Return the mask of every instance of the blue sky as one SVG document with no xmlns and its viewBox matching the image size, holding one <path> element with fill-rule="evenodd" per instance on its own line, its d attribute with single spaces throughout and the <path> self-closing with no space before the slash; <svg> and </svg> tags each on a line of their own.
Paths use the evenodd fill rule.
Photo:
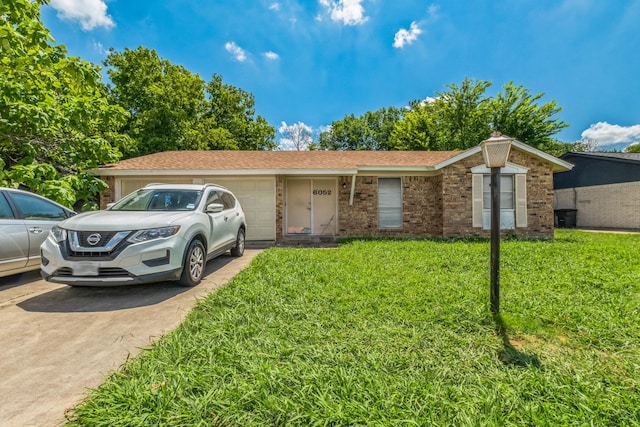
<svg viewBox="0 0 640 427">
<path fill-rule="evenodd" d="M 412 100 L 432 97 L 451 83 L 460 84 L 465 77 L 492 81 L 488 95 L 494 95 L 508 80 L 545 96 L 544 101 L 555 100 L 563 109 L 558 117 L 571 125 L 557 136 L 566 143 L 589 137 L 597 146 L 621 148 L 640 141 L 640 0 L 453 0 L 428 2 L 416 0 L 153 0 L 53 0 L 41 10 L 43 20 L 57 42 L 67 46 L 69 53 L 100 65 L 110 47 L 120 50 L 142 46 L 156 50 L 160 56 L 199 74 L 207 82 L 214 73 L 223 75 L 224 81 L 254 94 L 257 112 L 278 130 L 282 122 L 290 124 L 302 122 L 316 131 L 348 114 L 358 115 L 390 106 L 402 107 Z"/>
</svg>

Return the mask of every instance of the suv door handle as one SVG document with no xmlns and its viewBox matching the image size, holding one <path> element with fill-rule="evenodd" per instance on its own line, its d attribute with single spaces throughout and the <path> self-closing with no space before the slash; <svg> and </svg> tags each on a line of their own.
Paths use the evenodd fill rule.
<svg viewBox="0 0 640 427">
<path fill-rule="evenodd" d="M 225 223 L 226 222 L 228 221 L 228 217 L 226 215 L 224 218 Z"/>
<path fill-rule="evenodd" d="M 43 232 L 42 228 L 38 227 L 31 227 L 28 231 L 34 234 L 39 234 Z"/>
</svg>

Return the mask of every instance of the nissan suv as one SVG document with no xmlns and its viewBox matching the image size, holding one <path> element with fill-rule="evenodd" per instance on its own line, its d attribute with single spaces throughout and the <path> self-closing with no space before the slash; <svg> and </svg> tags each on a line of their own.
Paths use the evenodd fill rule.
<svg viewBox="0 0 640 427">
<path fill-rule="evenodd" d="M 244 212 L 235 196 L 226 188 L 215 185 L 189 185 L 151 184 L 128 195 L 105 210 L 80 214 L 63 221 L 52 228 L 48 237 L 41 247 L 41 274 L 46 281 L 76 286 L 103 286 L 175 281 L 184 286 L 194 286 L 200 282 L 207 261 L 230 250 L 232 256 L 242 256 L 244 252 L 246 224 Z"/>
</svg>

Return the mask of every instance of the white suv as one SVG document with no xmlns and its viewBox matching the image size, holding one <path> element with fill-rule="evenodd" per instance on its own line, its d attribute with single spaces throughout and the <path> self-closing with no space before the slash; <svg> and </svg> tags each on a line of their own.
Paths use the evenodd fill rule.
<svg viewBox="0 0 640 427">
<path fill-rule="evenodd" d="M 207 261 L 229 250 L 233 256 L 242 256 L 244 252 L 246 224 L 244 212 L 235 196 L 224 187 L 213 185 L 185 185 L 151 184 L 128 195 L 104 211 L 86 212 L 63 221 L 53 228 L 41 248 L 41 270 L 43 278 L 48 281 L 76 286 L 103 286 L 146 283 L 176 280 L 182 286 L 194 286 L 200 282 Z"/>
</svg>

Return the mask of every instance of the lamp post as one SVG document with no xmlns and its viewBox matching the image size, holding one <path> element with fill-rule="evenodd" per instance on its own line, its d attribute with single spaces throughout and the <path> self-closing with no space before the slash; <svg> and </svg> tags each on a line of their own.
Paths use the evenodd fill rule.
<svg viewBox="0 0 640 427">
<path fill-rule="evenodd" d="M 506 165 L 513 139 L 502 135 L 500 132 L 493 132 L 489 138 L 481 143 L 482 152 L 485 164 L 491 171 L 491 180 L 490 184 L 491 192 L 491 256 L 490 267 L 491 271 L 490 294 L 490 306 L 491 310 L 494 315 L 499 313 L 500 299 L 499 292 L 500 244 L 500 169 Z"/>
</svg>

